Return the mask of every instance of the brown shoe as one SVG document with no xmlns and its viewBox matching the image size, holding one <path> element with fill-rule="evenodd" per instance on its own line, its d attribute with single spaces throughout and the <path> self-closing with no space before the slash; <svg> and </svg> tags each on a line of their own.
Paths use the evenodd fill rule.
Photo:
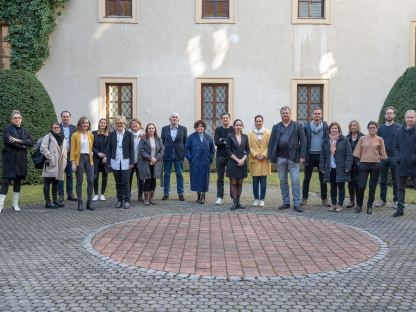
<svg viewBox="0 0 416 312">
<path fill-rule="evenodd" d="M 322 206 L 325 207 L 331 207 L 331 205 L 329 204 L 327 199 L 322 199 Z"/>
<path fill-rule="evenodd" d="M 162 200 L 165 201 L 169 199 L 169 195 L 165 195 L 167 194 L 163 195 Z"/>
<path fill-rule="evenodd" d="M 150 199 L 149 201 L 150 196 L 150 192 L 144 192 L 144 205 L 149 206 L 150 204 Z"/>
<path fill-rule="evenodd" d="M 301 202 L 301 206 L 305 206 L 308 205 L 308 199 L 307 198 L 303 198 Z"/>
<path fill-rule="evenodd" d="M 183 195 L 184 194 L 178 194 L 179 199 L 180 201 L 184 201 L 185 199 Z"/>
<path fill-rule="evenodd" d="M 154 193 L 154 191 L 151 191 L 149 197 L 149 203 L 153 205 L 156 205 L 156 202 L 153 201 Z"/>
</svg>

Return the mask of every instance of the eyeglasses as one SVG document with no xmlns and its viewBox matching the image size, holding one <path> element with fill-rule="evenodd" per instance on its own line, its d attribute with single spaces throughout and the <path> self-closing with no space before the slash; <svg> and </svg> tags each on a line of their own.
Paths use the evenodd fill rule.
<svg viewBox="0 0 416 312">
<path fill-rule="evenodd" d="M 11 118 L 15 119 L 22 119 L 22 117 L 18 116 L 14 117 Z"/>
<path fill-rule="evenodd" d="M 52 127 L 52 129 L 60 129 L 60 127 Z"/>
</svg>

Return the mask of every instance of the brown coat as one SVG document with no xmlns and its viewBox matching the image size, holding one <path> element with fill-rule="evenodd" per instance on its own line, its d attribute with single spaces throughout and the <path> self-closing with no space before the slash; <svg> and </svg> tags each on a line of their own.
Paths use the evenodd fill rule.
<svg viewBox="0 0 416 312">
<path fill-rule="evenodd" d="M 49 165 L 44 165 L 42 172 L 42 177 L 52 177 L 63 182 L 64 178 L 64 172 L 67 162 L 67 153 L 66 140 L 64 139 L 61 147 L 60 148 L 54 136 L 50 134 L 46 134 L 43 139 L 40 148 L 41 153 L 46 157 L 49 162 Z M 50 144 L 48 143 L 50 138 Z"/>
<path fill-rule="evenodd" d="M 262 138 L 259 142 L 255 133 L 253 130 L 248 133 L 250 149 L 250 155 L 249 159 L 250 169 L 250 176 L 266 176 L 271 175 L 271 162 L 267 159 L 268 151 L 268 145 L 270 137 L 270 130 L 266 129 Z M 262 160 L 255 159 L 257 154 L 260 154 L 266 157 L 266 159 Z"/>
</svg>

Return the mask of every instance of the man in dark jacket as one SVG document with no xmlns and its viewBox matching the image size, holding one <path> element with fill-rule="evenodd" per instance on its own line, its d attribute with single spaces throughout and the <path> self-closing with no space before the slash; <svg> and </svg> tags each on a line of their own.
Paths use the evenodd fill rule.
<svg viewBox="0 0 416 312">
<path fill-rule="evenodd" d="M 388 159 L 382 161 L 380 165 L 380 201 L 374 206 L 378 207 L 382 207 L 386 205 L 387 185 L 387 179 L 389 168 L 391 172 L 392 177 L 393 191 L 393 201 L 396 207 L 397 205 L 397 181 L 396 164 L 393 159 L 394 153 L 394 149 L 393 145 L 396 132 L 400 127 L 401 125 L 395 123 L 396 109 L 392 106 L 390 106 L 385 109 L 385 124 L 380 127 L 378 131 L 377 135 L 383 138 L 388 158 Z"/>
<path fill-rule="evenodd" d="M 183 163 L 185 154 L 185 146 L 187 138 L 187 129 L 179 124 L 179 114 L 175 112 L 169 116 L 170 125 L 164 126 L 161 132 L 161 137 L 164 147 L 163 165 L 164 175 L 164 195 L 162 200 L 166 200 L 169 198 L 170 184 L 170 177 L 173 164 L 174 165 L 177 181 L 177 191 L 179 200 L 184 201 Z"/>
<path fill-rule="evenodd" d="M 408 110 L 405 114 L 405 125 L 399 128 L 396 132 L 394 140 L 394 158 L 399 167 L 397 171 L 398 175 L 398 193 L 397 191 L 398 201 L 396 211 L 393 215 L 393 217 L 398 217 L 404 215 L 405 192 L 408 178 L 416 178 L 416 129 L 415 125 L 416 119 L 416 114 L 414 110 Z"/>
<path fill-rule="evenodd" d="M 300 206 L 301 202 L 300 185 L 299 177 L 300 173 L 300 163 L 303 163 L 306 157 L 306 138 L 303 126 L 291 120 L 291 111 L 288 106 L 284 106 L 280 110 L 282 121 L 273 126 L 268 148 L 268 158 L 272 163 L 277 163 L 280 182 L 280 187 L 283 199 L 283 203 L 278 209 L 286 209 L 290 208 L 290 198 L 288 182 L 288 171 L 290 172 L 292 187 L 294 209 L 299 212 L 303 211 Z"/>
<path fill-rule="evenodd" d="M 313 120 L 304 127 L 306 137 L 307 147 L 306 151 L 307 151 L 306 157 L 304 165 L 305 170 L 305 174 L 303 182 L 302 199 L 302 205 L 308 205 L 308 198 L 310 182 L 314 168 L 318 168 L 318 173 L 320 182 L 320 186 L 322 203 L 323 207 L 329 207 L 327 199 L 327 185 L 324 181 L 324 176 L 321 171 L 319 171 L 322 142 L 328 138 L 328 126 L 326 122 L 322 120 L 322 110 L 320 107 L 316 107 L 313 111 Z"/>
<path fill-rule="evenodd" d="M 69 111 L 61 111 L 61 133 L 65 136 L 67 147 L 68 154 L 67 157 L 68 160 L 70 159 L 70 150 L 71 138 L 72 134 L 76 132 L 77 130 L 76 126 L 70 124 L 71 114 Z M 72 165 L 70 161 L 68 161 L 65 168 L 66 184 L 67 199 L 70 201 L 77 201 L 77 198 L 73 194 L 73 178 Z M 58 181 L 58 187 L 59 203 L 62 203 L 64 199 L 64 181 Z"/>
</svg>

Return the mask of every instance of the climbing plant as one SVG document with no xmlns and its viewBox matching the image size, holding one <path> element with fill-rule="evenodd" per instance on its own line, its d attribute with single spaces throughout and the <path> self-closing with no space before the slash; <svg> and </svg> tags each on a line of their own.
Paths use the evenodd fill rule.
<svg viewBox="0 0 416 312">
<path fill-rule="evenodd" d="M 64 5 L 70 0 L 0 0 L 0 21 L 8 23 L 9 31 L 8 40 L 11 45 L 11 69 L 20 69 L 35 73 L 40 69 L 47 58 L 49 54 L 49 36 L 56 26 L 56 19 Z"/>
</svg>

